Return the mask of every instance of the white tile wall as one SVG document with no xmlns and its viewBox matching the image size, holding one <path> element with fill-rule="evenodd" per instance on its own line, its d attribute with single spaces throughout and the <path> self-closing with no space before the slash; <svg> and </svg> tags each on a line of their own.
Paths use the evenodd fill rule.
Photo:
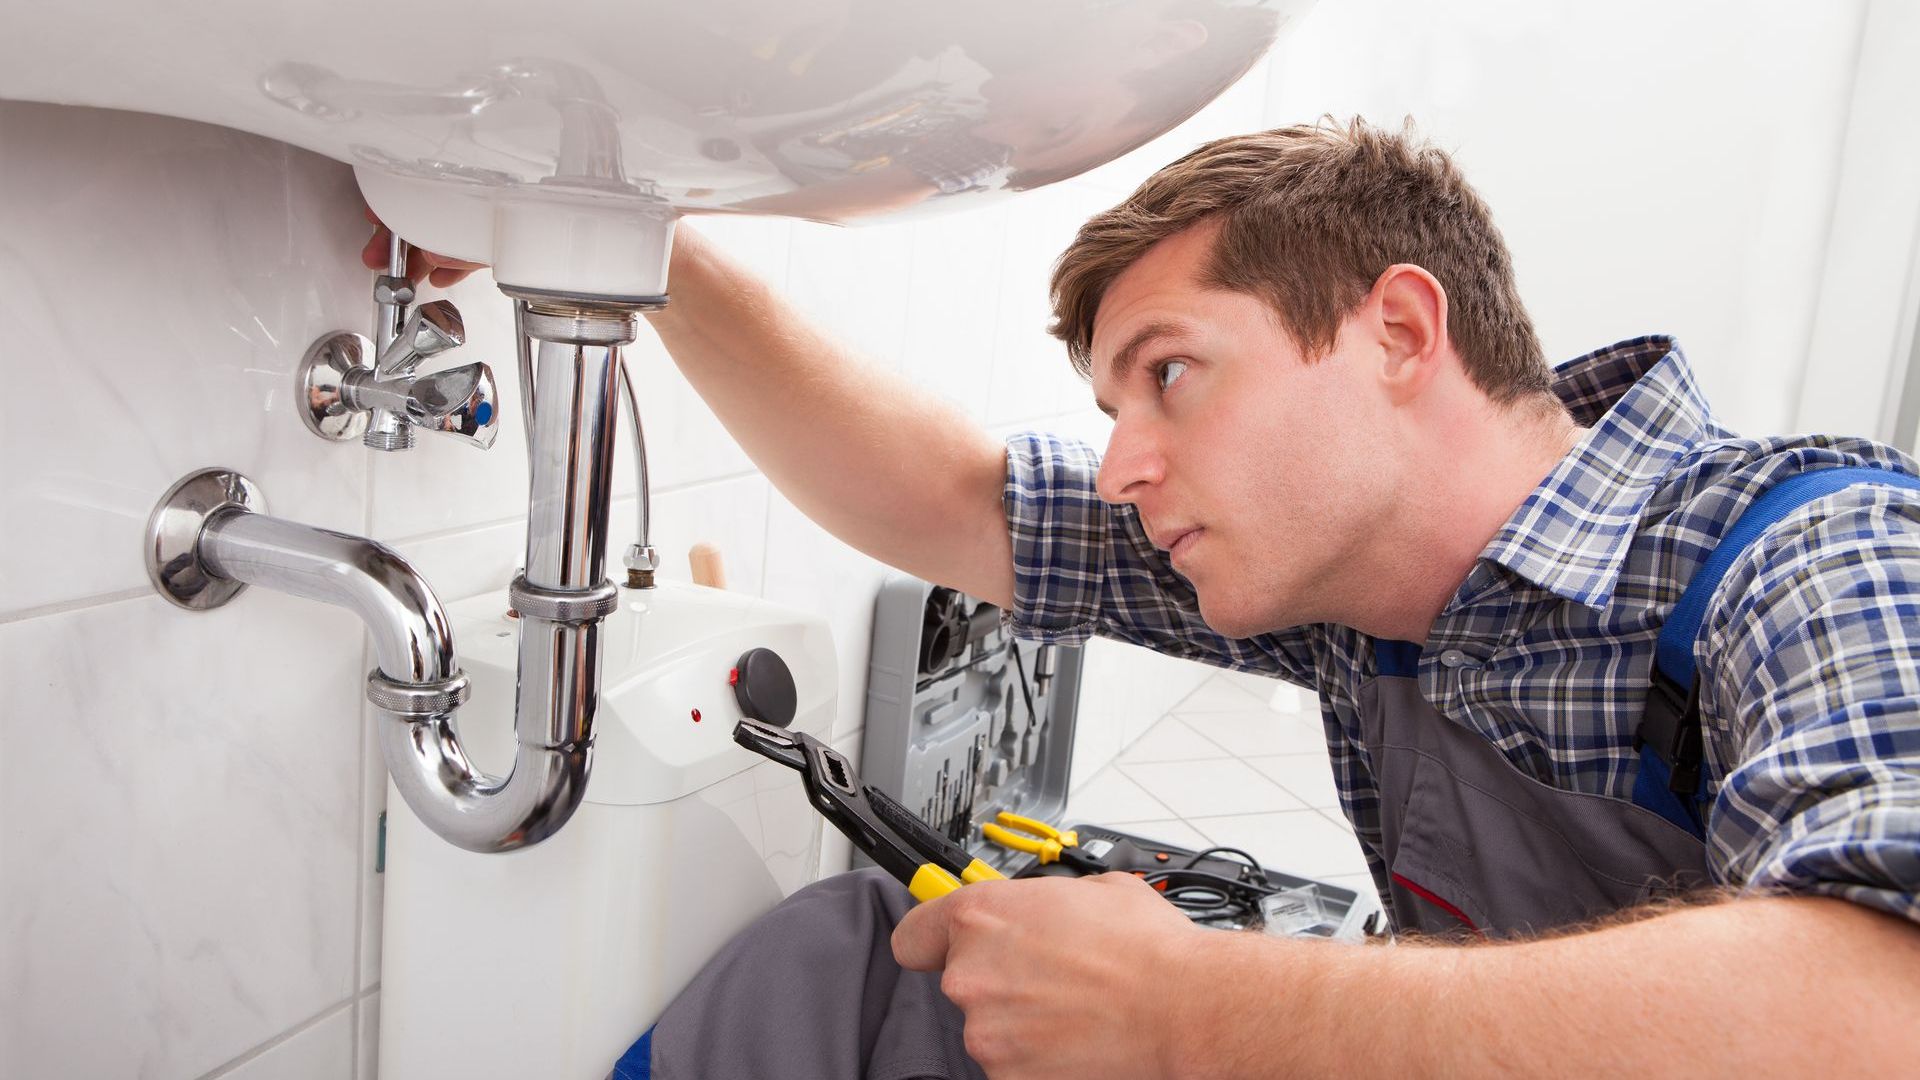
<svg viewBox="0 0 1920 1080">
<path fill-rule="evenodd" d="M 861 731 L 865 721 L 865 690 L 870 653 L 872 619 L 877 589 L 893 570 L 836 540 L 804 515 L 775 491 L 770 498 L 765 599 L 826 615 L 833 627 L 840 675 L 836 739 Z"/>
<path fill-rule="evenodd" d="M 356 1035 L 354 1080 L 376 1080 L 377 1070 L 379 1027 L 379 991 L 374 991 L 362 997 L 357 1003 L 357 1031 Z"/>
<path fill-rule="evenodd" d="M 278 143 L 215 128 L 130 114 L 8 105 L 0 120 L 0 296 L 6 297 L 0 335 L 7 389 L 0 397 L 0 499 L 11 519 L 0 533 L 0 613 L 14 613 L 147 587 L 136 537 L 160 492 L 194 468 L 221 463 L 244 468 L 290 510 L 317 524 L 360 531 L 367 474 L 364 455 L 324 456 L 290 411 L 291 377 L 309 338 L 322 327 L 366 322 L 365 279 L 355 257 L 356 192 L 347 171 Z"/>
<path fill-rule="evenodd" d="M 897 370 L 905 356 L 909 325 L 908 302 L 912 288 L 914 225 L 900 224 L 850 228 L 798 221 L 793 225 L 790 264 L 801 271 L 789 277 L 786 297 L 868 362 Z"/>
<path fill-rule="evenodd" d="M 337 1080 L 352 1076 L 355 1067 L 356 1009 L 352 1003 L 335 1008 L 310 1026 L 300 1029 L 218 1074 L 219 1080 Z"/>
<path fill-rule="evenodd" d="M 198 1076 L 343 1000 L 354 990 L 360 752 L 359 726 L 360 630 L 353 616 L 254 590 L 220 610 L 191 616 L 150 595 L 0 624 L 0 748 L 0 1035 L 0 1076 Z"/>
<path fill-rule="evenodd" d="M 986 422 L 990 375 L 998 326 L 999 297 L 997 282 L 1004 266 L 1010 203 L 999 202 L 978 210 L 928 219 L 913 225 L 913 257 L 906 348 L 901 369 L 925 391 L 950 401 L 978 421 Z"/>
</svg>

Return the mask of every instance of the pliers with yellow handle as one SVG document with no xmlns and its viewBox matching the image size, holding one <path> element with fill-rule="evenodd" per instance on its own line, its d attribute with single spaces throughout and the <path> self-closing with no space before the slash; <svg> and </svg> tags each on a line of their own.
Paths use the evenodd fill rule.
<svg viewBox="0 0 1920 1080">
<path fill-rule="evenodd" d="M 1004 877 L 1000 873 L 955 845 L 879 789 L 863 784 L 848 759 L 814 737 L 746 717 L 735 726 L 734 739 L 740 745 L 801 772 L 809 799 L 820 813 L 878 865 L 906 885 L 915 899 L 923 901 L 947 894 L 964 884 Z"/>
<path fill-rule="evenodd" d="M 1081 849 L 1076 831 L 1063 831 L 1038 820 L 1003 811 L 996 815 L 996 822 L 981 826 L 985 838 L 1007 848 L 1035 855 L 1041 865 L 1057 862 L 1082 874 L 1099 874 L 1108 872 L 1112 869 L 1104 860 Z"/>
</svg>

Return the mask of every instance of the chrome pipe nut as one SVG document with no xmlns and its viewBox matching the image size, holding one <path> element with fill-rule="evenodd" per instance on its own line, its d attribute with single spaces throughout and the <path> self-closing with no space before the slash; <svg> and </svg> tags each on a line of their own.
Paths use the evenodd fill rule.
<svg viewBox="0 0 1920 1080">
<path fill-rule="evenodd" d="M 460 671 L 446 679 L 428 683 L 406 683 L 390 679 L 377 667 L 368 673 L 366 694 L 368 701 L 378 709 L 401 716 L 418 717 L 450 713 L 458 709 L 470 696 L 470 680 Z"/>
</svg>

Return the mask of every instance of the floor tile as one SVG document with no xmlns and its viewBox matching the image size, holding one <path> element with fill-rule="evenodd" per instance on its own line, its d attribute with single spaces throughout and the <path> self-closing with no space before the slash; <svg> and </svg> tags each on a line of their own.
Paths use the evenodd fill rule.
<svg viewBox="0 0 1920 1080">
<path fill-rule="evenodd" d="M 1332 774 L 1331 764 L 1325 753 L 1312 753 L 1249 757 L 1244 761 L 1312 808 L 1338 808 L 1340 804 L 1338 789 Z"/>
<path fill-rule="evenodd" d="M 1283 715 L 1263 708 L 1191 713 L 1182 708 L 1174 713 L 1192 728 L 1236 757 L 1245 758 L 1279 754 L 1326 753 L 1325 732 L 1318 719 Z"/>
<path fill-rule="evenodd" d="M 1373 895 L 1377 893 L 1377 889 L 1371 874 L 1359 874 L 1357 875 L 1340 875 L 1330 876 L 1320 879 L 1328 884 L 1352 890 L 1363 895 Z"/>
<path fill-rule="evenodd" d="M 1182 818 L 1254 813 L 1300 809 L 1305 805 L 1243 762 L 1222 758 L 1212 760 L 1146 763 L 1118 766 L 1125 774 Z"/>
<path fill-rule="evenodd" d="M 1113 767 L 1109 767 L 1072 793 L 1064 816 L 1079 821 L 1117 826 L 1133 822 L 1162 820 L 1179 816 L 1150 794 L 1139 784 Z"/>
<path fill-rule="evenodd" d="M 1171 711 L 1177 713 L 1231 711 L 1265 709 L 1268 698 L 1253 693 L 1223 675 L 1215 674 L 1174 706 Z"/>
<path fill-rule="evenodd" d="M 1271 869 L 1317 879 L 1368 874 L 1365 858 L 1352 832 L 1335 825 L 1318 811 L 1301 811 L 1193 818 L 1188 821 L 1217 844 L 1231 845 L 1246 850 Z"/>
<path fill-rule="evenodd" d="M 1227 670 L 1219 670 L 1215 677 L 1243 690 L 1262 702 L 1270 702 L 1275 688 L 1286 684 L 1281 680 L 1271 675 L 1247 671 Z"/>
<path fill-rule="evenodd" d="M 1126 764 L 1197 760 L 1228 757 L 1228 753 L 1216 743 L 1202 736 L 1190 726 L 1176 717 L 1168 716 L 1159 720 L 1120 754 L 1117 760 Z"/>
</svg>

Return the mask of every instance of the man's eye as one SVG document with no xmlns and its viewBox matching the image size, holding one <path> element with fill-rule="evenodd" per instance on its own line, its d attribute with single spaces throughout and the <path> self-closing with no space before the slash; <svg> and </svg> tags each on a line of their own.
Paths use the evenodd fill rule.
<svg viewBox="0 0 1920 1080">
<path fill-rule="evenodd" d="M 1160 389 L 1164 391 L 1169 388 L 1184 372 L 1188 366 L 1185 361 L 1173 360 L 1165 363 L 1158 368 L 1156 375 Z"/>
</svg>

